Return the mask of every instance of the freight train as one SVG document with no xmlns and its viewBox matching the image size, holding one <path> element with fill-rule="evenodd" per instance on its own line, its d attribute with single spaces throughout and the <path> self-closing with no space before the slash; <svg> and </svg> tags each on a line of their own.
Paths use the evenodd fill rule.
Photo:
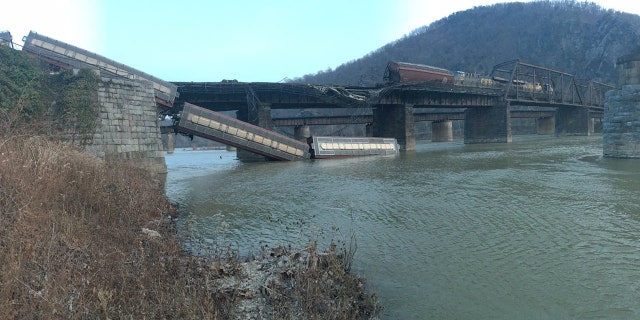
<svg viewBox="0 0 640 320">
<path fill-rule="evenodd" d="M 459 71 L 454 72 L 449 70 L 432 66 L 404 62 L 390 61 L 387 65 L 383 79 L 386 85 L 426 83 L 434 83 L 464 87 L 495 88 L 505 88 L 508 84 L 510 80 L 497 76 L 486 76 L 474 73 Z M 531 82 L 520 80 L 512 80 L 512 85 L 522 92 L 541 93 L 553 93 L 553 85 L 550 80 L 549 83 Z"/>
</svg>

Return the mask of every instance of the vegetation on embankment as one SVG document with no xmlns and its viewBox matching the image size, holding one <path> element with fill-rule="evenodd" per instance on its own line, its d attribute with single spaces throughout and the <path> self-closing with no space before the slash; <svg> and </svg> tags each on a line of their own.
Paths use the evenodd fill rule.
<svg viewBox="0 0 640 320">
<path fill-rule="evenodd" d="M 374 295 L 364 294 L 364 280 L 348 273 L 352 252 L 332 249 L 327 252 L 317 252 L 314 245 L 300 251 L 280 248 L 252 261 L 242 262 L 238 253 L 222 248 L 202 248 L 203 255 L 195 256 L 187 251 L 168 216 L 174 209 L 167 200 L 162 189 L 147 172 L 124 161 L 106 162 L 83 151 L 79 146 L 68 143 L 69 134 L 55 132 L 61 129 L 52 119 L 55 111 L 67 110 L 74 117 L 94 106 L 91 91 L 91 72 L 81 72 L 77 78 L 65 73 L 53 76 L 41 71 L 40 66 L 19 52 L 8 51 L 0 46 L 0 158 L 0 319 L 102 318 L 107 319 L 247 319 L 365 319 L 374 316 L 378 310 Z M 64 82 L 55 91 L 49 85 L 53 78 Z"/>
<path fill-rule="evenodd" d="M 57 70 L 22 52 L 14 50 L 7 46 L 0 45 L 0 127 L 7 133 L 20 127 L 29 126 L 32 134 L 36 134 L 52 136 L 56 135 L 60 138 L 81 145 L 85 145 L 90 143 L 95 130 L 98 110 L 97 94 L 98 78 L 94 73 L 88 70 L 80 70 L 75 73 L 69 70 L 63 71 Z"/>
</svg>

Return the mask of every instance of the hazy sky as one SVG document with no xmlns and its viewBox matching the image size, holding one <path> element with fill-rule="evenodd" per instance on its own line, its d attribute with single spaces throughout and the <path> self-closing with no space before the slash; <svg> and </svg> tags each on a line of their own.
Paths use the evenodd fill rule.
<svg viewBox="0 0 640 320">
<path fill-rule="evenodd" d="M 261 81 L 274 82 L 336 67 L 343 63 L 359 58 L 399 38 L 417 28 L 457 12 L 479 6 L 511 1 L 483 0 L 341 0 L 306 1 L 302 0 L 187 0 L 183 1 L 147 0 L 17 0 L 3 6 L 0 16 L 0 30 L 9 30 L 17 44 L 32 30 L 41 34 L 94 52 L 168 81 L 219 81 L 223 79 L 234 79 L 247 82 Z M 640 14 L 640 0 L 600 0 L 595 2 L 608 9 Z"/>
</svg>

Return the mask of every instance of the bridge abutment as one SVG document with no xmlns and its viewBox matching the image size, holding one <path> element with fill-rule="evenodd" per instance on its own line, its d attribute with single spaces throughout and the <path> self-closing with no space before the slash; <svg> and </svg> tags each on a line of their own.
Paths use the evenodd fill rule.
<svg viewBox="0 0 640 320">
<path fill-rule="evenodd" d="M 555 129 L 556 136 L 589 136 L 593 131 L 592 121 L 590 117 L 588 109 L 579 107 L 558 107 L 556 112 Z"/>
<path fill-rule="evenodd" d="M 464 144 L 489 143 L 509 143 L 512 141 L 510 108 L 509 102 L 504 100 L 495 106 L 480 108 L 468 108 L 465 110 L 464 131 Z"/>
<path fill-rule="evenodd" d="M 415 140 L 415 133 L 413 113 L 413 105 L 403 104 L 383 104 L 374 106 L 373 113 L 373 137 L 385 137 L 396 138 L 401 149 L 406 151 L 415 150 L 416 143 Z"/>
<path fill-rule="evenodd" d="M 237 119 L 244 121 L 249 123 L 269 130 L 273 130 L 273 122 L 271 114 L 271 103 L 255 103 L 237 111 Z M 243 161 L 249 162 L 266 161 L 269 159 L 264 156 L 241 149 L 237 149 L 237 158 Z"/>
<path fill-rule="evenodd" d="M 432 122 L 431 126 L 432 130 L 432 142 L 448 142 L 453 141 L 453 122 L 450 120 L 444 120 L 440 121 L 436 121 Z"/>
<path fill-rule="evenodd" d="M 147 81 L 137 81 L 102 77 L 98 84 L 98 101 L 100 106 L 95 133 L 90 144 L 86 146 L 86 150 L 108 161 L 133 160 L 139 166 L 155 174 L 167 172 L 155 99 L 153 84 Z"/>
</svg>

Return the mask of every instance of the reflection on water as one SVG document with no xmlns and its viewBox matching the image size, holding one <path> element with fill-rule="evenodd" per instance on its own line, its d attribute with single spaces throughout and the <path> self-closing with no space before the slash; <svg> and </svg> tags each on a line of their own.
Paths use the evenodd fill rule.
<svg viewBox="0 0 640 320">
<path fill-rule="evenodd" d="M 224 151 L 179 151 L 167 157 L 167 194 L 188 213 L 182 220 L 183 231 L 212 243 L 235 243 L 246 252 L 255 249 L 259 243 L 290 243 L 297 246 L 313 237 L 320 240 L 347 239 L 353 231 L 358 243 L 354 267 L 355 271 L 366 276 L 384 306 L 383 319 L 636 319 L 640 317 L 640 205 L 640 160 L 602 158 L 602 137 L 515 137 L 511 144 L 464 145 L 460 142 L 420 144 L 417 151 L 392 156 L 284 163 L 275 162 L 246 164 L 235 161 L 235 153 Z"/>
</svg>

